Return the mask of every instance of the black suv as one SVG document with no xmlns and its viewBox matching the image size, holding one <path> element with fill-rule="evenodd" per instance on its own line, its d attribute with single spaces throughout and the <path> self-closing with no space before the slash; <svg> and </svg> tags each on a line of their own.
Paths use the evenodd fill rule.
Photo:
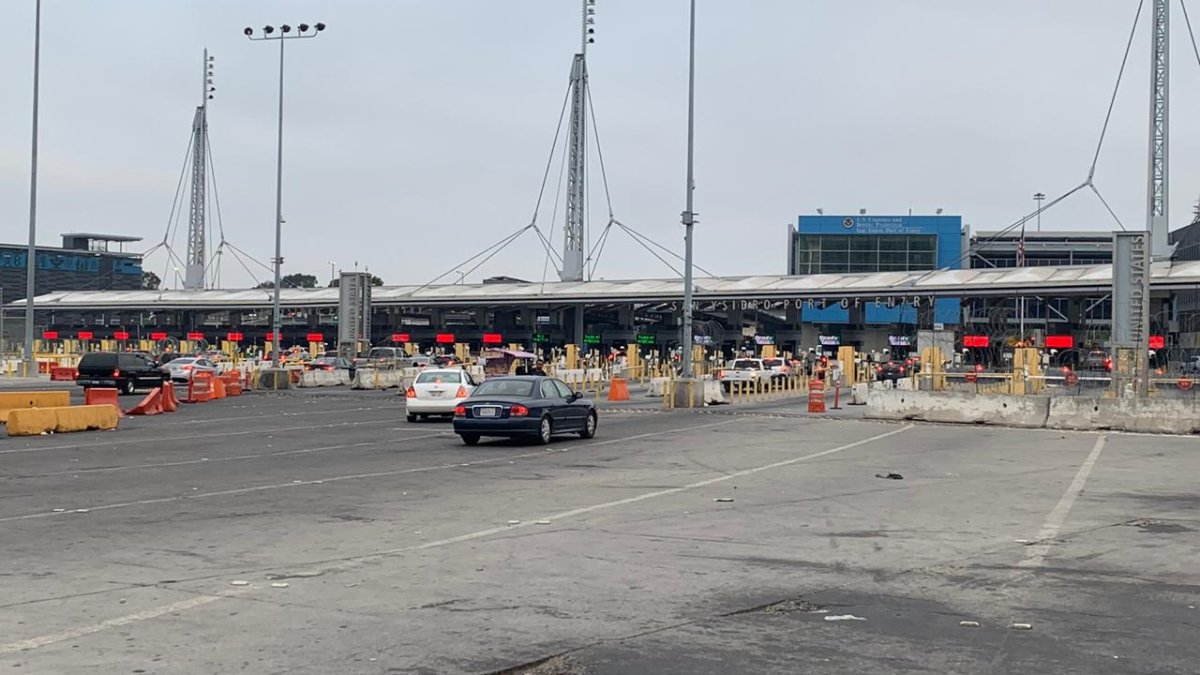
<svg viewBox="0 0 1200 675">
<path fill-rule="evenodd" d="M 147 388 L 160 387 L 168 377 L 152 359 L 140 353 L 92 352 L 84 355 L 79 363 L 76 383 L 86 388 L 93 387 L 102 387 L 117 388 L 121 393 L 130 394 L 139 388 Z"/>
</svg>

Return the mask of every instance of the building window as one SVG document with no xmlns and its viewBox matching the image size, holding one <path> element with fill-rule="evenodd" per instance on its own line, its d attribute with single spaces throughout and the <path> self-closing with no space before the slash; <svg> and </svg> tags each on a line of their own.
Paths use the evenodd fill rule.
<svg viewBox="0 0 1200 675">
<path fill-rule="evenodd" d="M 932 270 L 936 261 L 936 235 L 822 235 L 800 234 L 795 237 L 794 274 L 868 273 L 886 271 Z"/>
</svg>

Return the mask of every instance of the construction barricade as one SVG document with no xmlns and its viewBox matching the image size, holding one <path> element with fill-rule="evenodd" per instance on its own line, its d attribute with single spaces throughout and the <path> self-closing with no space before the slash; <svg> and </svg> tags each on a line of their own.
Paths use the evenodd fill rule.
<svg viewBox="0 0 1200 675">
<path fill-rule="evenodd" d="M 117 388 L 107 388 L 91 387 L 84 390 L 84 405 L 110 405 L 116 409 L 119 417 L 123 417 L 124 413 L 121 408 L 118 398 L 119 392 Z"/>
<path fill-rule="evenodd" d="M 176 412 L 178 404 L 178 400 L 175 394 L 175 389 L 174 384 L 168 381 L 163 383 L 162 392 L 162 406 L 163 412 Z"/>
<path fill-rule="evenodd" d="M 815 378 L 809 381 L 808 408 L 808 413 L 826 413 L 825 400 L 825 381 Z"/>
<path fill-rule="evenodd" d="M 224 399 L 226 397 L 225 386 L 226 380 L 220 376 L 213 376 L 210 381 L 211 382 L 212 400 Z"/>
<path fill-rule="evenodd" d="M 187 397 L 184 402 L 191 403 L 206 402 L 213 399 L 213 374 L 210 372 L 201 372 L 193 373 L 188 382 L 188 386 Z"/>
<path fill-rule="evenodd" d="M 630 399 L 627 380 L 623 378 L 613 377 L 611 380 L 608 397 L 608 401 L 629 401 Z"/>
<path fill-rule="evenodd" d="M 23 436 L 83 431 L 116 429 L 118 424 L 118 411 L 109 404 L 95 405 L 16 409 L 11 410 L 7 417 L 7 430 L 9 436 Z"/>
<path fill-rule="evenodd" d="M 73 381 L 77 378 L 78 372 L 77 368 L 71 367 L 55 366 L 50 369 L 50 381 Z"/>
<path fill-rule="evenodd" d="M 70 406 L 70 391 L 45 391 L 43 392 L 0 392 L 0 420 L 6 420 L 9 411 L 16 409 L 22 409 Z"/>
<path fill-rule="evenodd" d="M 155 415 L 163 413 L 162 398 L 163 400 L 163 388 L 154 388 L 135 406 L 124 413 L 131 416 L 140 415 Z"/>
</svg>

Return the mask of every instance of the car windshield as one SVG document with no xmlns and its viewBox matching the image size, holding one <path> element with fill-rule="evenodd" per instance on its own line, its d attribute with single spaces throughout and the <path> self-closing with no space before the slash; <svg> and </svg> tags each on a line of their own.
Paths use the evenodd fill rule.
<svg viewBox="0 0 1200 675">
<path fill-rule="evenodd" d="M 435 384 L 450 383 L 456 384 L 462 382 L 462 375 L 461 371 L 425 371 L 420 374 L 414 382 L 418 384 L 424 384 L 431 383 Z"/>
<path fill-rule="evenodd" d="M 758 361 L 748 359 L 736 360 L 733 367 L 737 369 L 749 369 L 756 370 L 760 368 L 760 365 Z"/>
<path fill-rule="evenodd" d="M 534 381 L 530 380 L 506 379 L 488 380 L 482 383 L 474 392 L 474 397 L 489 396 L 504 396 L 527 397 L 532 395 Z"/>
<path fill-rule="evenodd" d="M 171 365 L 186 365 L 195 363 L 198 360 L 195 358 L 185 357 L 175 359 L 170 362 Z"/>
<path fill-rule="evenodd" d="M 784 360 L 775 358 L 777 359 L 764 359 L 762 364 L 766 367 L 779 367 L 784 365 Z"/>
</svg>

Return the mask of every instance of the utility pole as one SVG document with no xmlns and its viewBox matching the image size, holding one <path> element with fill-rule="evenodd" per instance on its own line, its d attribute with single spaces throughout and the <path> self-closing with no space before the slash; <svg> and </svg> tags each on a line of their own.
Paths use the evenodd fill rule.
<svg viewBox="0 0 1200 675">
<path fill-rule="evenodd" d="M 691 378 L 693 374 L 692 354 L 693 290 L 693 227 L 696 215 L 693 208 L 694 186 L 694 123 L 695 37 L 695 0 L 690 1 L 689 56 L 688 113 L 687 149 L 686 205 L 682 217 L 682 223 L 685 228 L 685 255 L 681 369 L 681 378 Z"/>
<path fill-rule="evenodd" d="M 24 359 L 26 366 L 26 375 L 36 374 L 37 370 L 33 350 L 34 341 L 36 241 L 38 142 L 40 56 L 40 18 L 41 0 L 35 0 L 35 40 L 33 84 L 30 202 L 29 209 L 29 230 L 26 263 L 26 298 L 24 328 Z"/>
<path fill-rule="evenodd" d="M 192 169 L 188 245 L 184 285 L 185 290 L 203 290 L 206 285 L 206 226 L 207 132 L 207 103 L 213 96 L 213 59 L 205 48 L 202 75 L 202 100 L 195 113 L 193 127 Z"/>
</svg>

